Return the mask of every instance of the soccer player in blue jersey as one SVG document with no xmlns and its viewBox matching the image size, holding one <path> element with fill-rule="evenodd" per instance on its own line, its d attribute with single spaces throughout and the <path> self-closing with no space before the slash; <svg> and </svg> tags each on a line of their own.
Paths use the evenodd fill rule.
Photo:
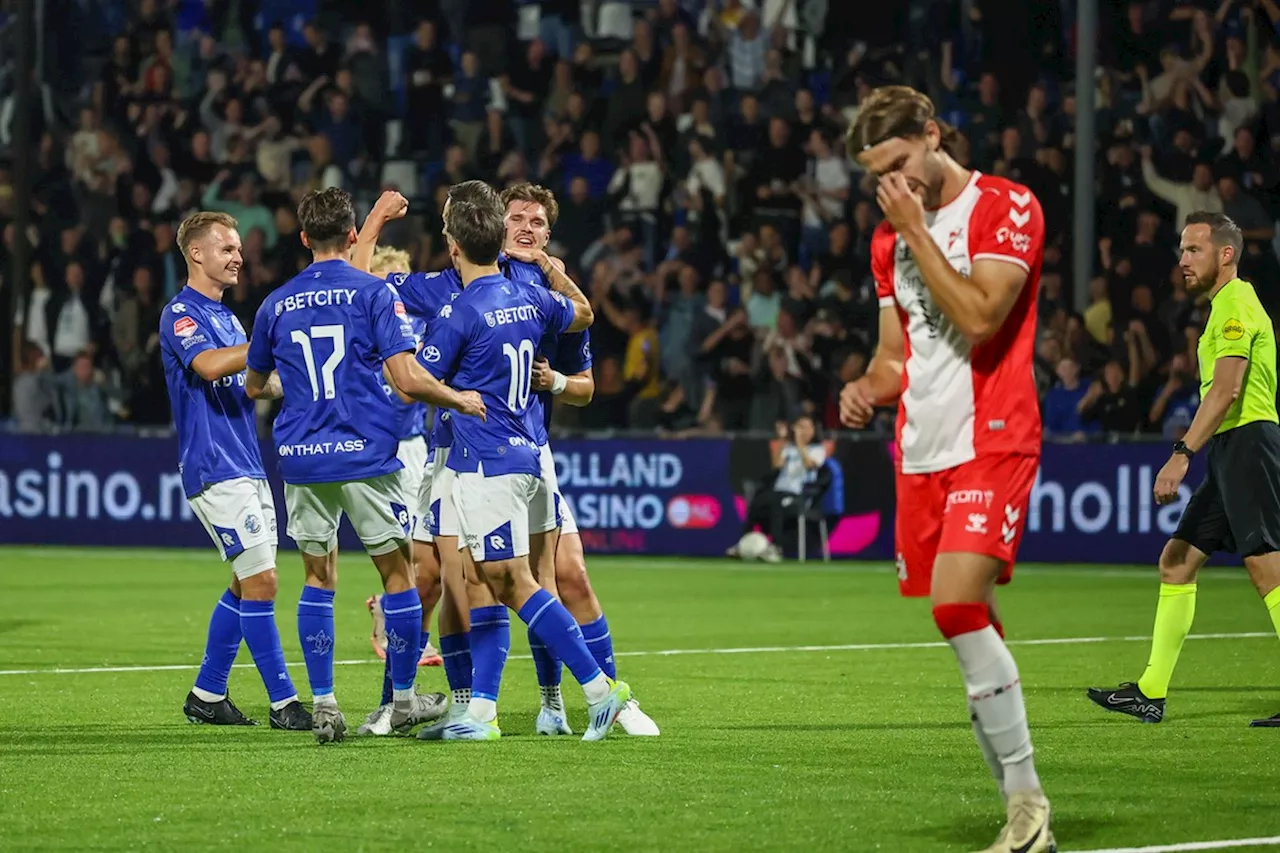
<svg viewBox="0 0 1280 853">
<path fill-rule="evenodd" d="M 163 366 L 180 448 L 179 469 L 190 506 L 233 569 L 232 582 L 215 607 L 210 622 L 206 649 L 195 685 L 185 701 L 184 713 L 191 722 L 221 725 L 255 725 L 230 700 L 227 690 L 229 675 L 242 639 L 246 642 L 269 694 L 271 728 L 309 731 L 312 717 L 303 707 L 287 671 L 273 610 L 278 581 L 275 566 L 277 545 L 276 512 L 258 446 L 253 403 L 244 395 L 247 340 L 238 318 L 221 302 L 225 290 L 235 285 L 241 266 L 241 243 L 235 219 L 223 213 L 200 212 L 183 221 L 176 236 L 188 268 L 187 284 L 162 311 L 159 331 Z M 263 396 L 280 395 L 279 380 L 272 376 Z"/>
<path fill-rule="evenodd" d="M 412 560 L 423 616 L 423 634 L 428 630 L 430 610 L 444 595 L 440 614 L 441 652 L 453 699 L 450 709 L 465 708 L 470 699 L 471 663 L 466 637 L 468 608 L 465 564 L 470 557 L 459 550 L 456 514 L 452 508 L 452 473 L 444 467 L 452 441 L 451 411 L 437 408 L 427 442 L 427 461 L 416 492 L 407 492 L 405 497 L 414 500 L 419 521 L 413 529 Z M 462 293 L 462 282 L 455 269 L 443 272 L 415 273 L 399 270 L 388 270 L 384 280 L 395 286 L 410 318 L 429 324 Z M 397 193 L 385 193 L 365 220 L 352 255 L 352 265 L 376 272 L 377 241 L 385 224 L 403 213 L 403 199 Z M 380 704 L 356 730 L 359 735 L 390 735 L 390 702 L 384 677 L 384 694 Z M 476 580 L 472 585 L 488 590 Z M 441 494 L 433 499 L 434 490 Z"/>
<path fill-rule="evenodd" d="M 571 509 L 560 493 L 548 435 L 555 398 L 574 406 L 587 406 L 595 393 L 589 331 L 562 334 L 549 334 L 541 340 L 533 371 L 534 402 L 530 405 L 531 426 L 540 451 L 541 489 L 558 508 L 561 524 L 552 556 L 554 584 L 550 586 L 576 620 L 598 664 L 609 678 L 617 678 L 610 629 L 588 577 L 582 542 Z M 545 253 L 558 212 L 558 204 L 552 191 L 534 184 L 520 182 L 502 192 L 506 216 L 506 253 L 522 263 L 509 264 L 507 276 L 527 281 L 531 272 L 543 283 L 563 275 L 563 266 Z M 566 720 L 560 689 L 561 662 L 531 634 L 529 638 L 540 688 L 541 706 L 535 729 L 540 735 L 573 734 Z M 632 698 L 616 720 L 632 736 L 658 736 L 659 728 Z"/>
<path fill-rule="evenodd" d="M 414 361 L 415 338 L 393 286 L 353 267 L 346 259 L 356 237 L 351 196 L 341 189 L 308 193 L 298 207 L 303 242 L 313 253 L 314 263 L 268 296 L 258 312 L 248 355 L 247 393 L 254 398 L 264 395 L 271 371 L 278 371 L 284 402 L 274 428 L 288 511 L 288 532 L 302 551 L 306 577 L 297 623 L 314 700 L 313 733 L 320 744 L 342 740 L 347 728 L 333 691 L 334 595 L 337 580 L 328 555 L 336 546 L 338 523 L 345 512 L 383 579 L 388 650 L 394 685 L 391 725 L 397 732 L 439 717 L 446 707 L 443 695 L 416 696 L 414 689 L 421 631 L 421 607 L 412 579 L 407 542 L 412 521 L 399 477 L 395 412 L 382 387 L 379 369 L 403 395 L 476 416 L 484 415 L 484 406 L 476 391 L 454 392 L 426 372 Z"/>
<path fill-rule="evenodd" d="M 570 613 L 534 579 L 530 566 L 530 552 L 544 545 L 545 532 L 555 529 L 554 505 L 537 505 L 540 463 L 527 418 L 536 346 L 547 332 L 582 331 L 594 320 L 589 301 L 567 276 L 553 279 L 554 291 L 506 278 L 496 263 L 505 241 L 504 209 L 494 189 L 474 180 L 453 187 L 444 218 L 448 249 L 466 289 L 431 326 L 418 360 L 439 379 L 479 389 L 487 407 L 488 420 L 456 417 L 448 467 L 455 475 L 454 501 L 466 546 L 499 605 L 472 609 L 470 616 L 470 644 L 474 673 L 468 714 L 437 729 L 442 739 L 489 740 L 501 737 L 496 721 L 496 699 L 510 640 L 506 607 L 514 609 L 539 641 L 557 654 L 582 686 L 589 706 L 589 724 L 583 740 L 603 740 L 630 696 L 630 687 L 607 677 L 595 661 Z"/>
</svg>

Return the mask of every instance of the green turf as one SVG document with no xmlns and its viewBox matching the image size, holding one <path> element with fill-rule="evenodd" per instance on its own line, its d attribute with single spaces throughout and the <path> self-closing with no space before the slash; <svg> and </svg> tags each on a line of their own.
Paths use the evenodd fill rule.
<svg viewBox="0 0 1280 853">
<path fill-rule="evenodd" d="M 851 565 L 751 567 L 711 561 L 593 559 L 590 565 L 620 653 L 688 650 L 681 655 L 626 654 L 619 667 L 664 732 L 657 740 L 629 740 L 618 732 L 602 745 L 532 736 L 537 696 L 530 662 L 513 658 L 504 685 L 499 744 L 428 744 L 409 739 L 357 740 L 319 749 L 308 736 L 257 729 L 217 730 L 186 724 L 179 710 L 201 655 L 206 621 L 224 576 L 215 556 L 205 552 L 0 548 L 0 670 L 177 665 L 191 669 L 153 672 L 0 675 L 0 848 L 7 850 L 382 850 L 415 848 L 520 851 L 962 851 L 986 846 L 1001 823 L 1001 806 L 970 733 L 956 664 L 946 647 L 711 654 L 717 649 L 935 642 L 926 604 L 900 600 L 888 568 Z M 1247 729 L 1248 719 L 1280 711 L 1276 638 L 1200 639 L 1186 644 L 1166 723 L 1155 727 L 1101 712 L 1085 699 L 1083 687 L 1135 677 L 1145 659 L 1146 643 L 1130 640 L 1017 647 L 1041 773 L 1055 806 L 1057 834 L 1063 851 L 1262 836 L 1280 832 L 1273 797 L 1280 784 L 1280 731 Z M 1148 634 L 1156 587 L 1151 572 L 1025 568 L 1001 599 L 1010 639 L 1133 637 Z M 1195 633 L 1271 632 L 1265 612 L 1242 572 L 1222 569 L 1203 578 Z M 376 584 L 363 557 L 345 560 L 338 602 L 338 659 L 371 659 L 363 601 Z M 381 667 L 348 664 L 337 669 L 337 694 L 354 726 L 377 699 Z M 283 557 L 280 623 L 289 661 L 300 661 L 293 619 L 301 567 L 292 554 Z M 242 710 L 266 721 L 266 697 L 253 669 L 236 669 L 231 687 Z M 581 695 L 566 686 L 575 725 L 584 725 Z M 420 685 L 444 690 L 440 669 L 422 669 Z M 521 630 L 512 653 L 527 654 Z M 305 692 L 305 672 L 292 668 Z"/>
</svg>

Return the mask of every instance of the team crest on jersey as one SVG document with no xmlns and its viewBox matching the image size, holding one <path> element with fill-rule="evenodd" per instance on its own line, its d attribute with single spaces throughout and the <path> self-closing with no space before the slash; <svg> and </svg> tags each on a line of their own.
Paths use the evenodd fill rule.
<svg viewBox="0 0 1280 853">
<path fill-rule="evenodd" d="M 184 316 L 173 323 L 173 331 L 176 336 L 183 338 L 187 338 L 193 335 L 197 329 L 197 324 L 190 316 Z"/>
<path fill-rule="evenodd" d="M 283 309 L 283 301 L 278 301 L 275 306 L 275 312 L 276 316 L 281 316 Z"/>
<path fill-rule="evenodd" d="M 896 245 L 895 262 L 900 264 L 909 262 L 912 258 L 912 254 L 910 249 L 906 242 L 902 238 L 898 238 Z"/>
<path fill-rule="evenodd" d="M 250 514 L 245 517 L 244 522 L 245 529 L 251 534 L 258 534 L 261 530 L 261 525 L 260 521 L 256 515 Z"/>
<path fill-rule="evenodd" d="M 179 302 L 175 303 L 171 306 L 171 310 L 175 313 L 185 313 L 187 309 L 184 303 Z"/>
<path fill-rule="evenodd" d="M 488 326 L 492 328 L 496 326 L 496 320 L 494 314 L 491 312 L 485 312 L 484 318 Z"/>
<path fill-rule="evenodd" d="M 440 350 L 436 347 L 432 345 L 424 348 L 423 353 L 423 358 L 425 362 L 432 363 L 439 362 L 442 356 Z"/>
</svg>

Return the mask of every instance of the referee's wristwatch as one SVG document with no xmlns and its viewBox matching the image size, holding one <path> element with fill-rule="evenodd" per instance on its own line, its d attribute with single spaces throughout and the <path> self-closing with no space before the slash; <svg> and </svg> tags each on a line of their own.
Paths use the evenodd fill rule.
<svg viewBox="0 0 1280 853">
<path fill-rule="evenodd" d="M 1172 453 L 1182 455 L 1189 459 L 1193 458 L 1196 452 L 1189 448 L 1184 441 L 1179 440 L 1172 445 Z"/>
</svg>

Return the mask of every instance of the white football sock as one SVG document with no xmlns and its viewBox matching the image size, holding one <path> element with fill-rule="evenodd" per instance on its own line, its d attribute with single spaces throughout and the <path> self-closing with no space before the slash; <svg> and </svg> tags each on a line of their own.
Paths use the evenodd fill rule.
<svg viewBox="0 0 1280 853">
<path fill-rule="evenodd" d="M 970 701 L 968 708 L 972 727 L 975 737 L 986 762 L 999 788 L 1002 798 L 1006 798 L 1004 790 L 1004 767 L 990 742 L 981 728 L 976 711 Z"/>
<path fill-rule="evenodd" d="M 1034 767 L 1032 746 L 1025 711 L 1025 706 L 1016 664 L 1006 645 L 991 625 L 982 629 L 953 637 L 949 641 L 955 651 L 969 696 L 969 702 L 977 717 L 977 725 L 1004 770 L 1004 791 L 1009 794 L 1039 790 L 1041 786 Z"/>
<path fill-rule="evenodd" d="M 215 694 L 194 686 L 191 692 L 199 699 L 207 703 L 216 703 L 226 699 L 226 694 Z"/>
<path fill-rule="evenodd" d="M 280 710 L 292 703 L 298 701 L 298 696 L 295 694 L 288 698 L 270 703 L 271 710 L 276 711 Z"/>
<path fill-rule="evenodd" d="M 589 704 L 593 704 L 601 701 L 607 697 L 612 689 L 608 679 L 602 672 L 582 685 L 586 699 Z"/>
<path fill-rule="evenodd" d="M 494 700 L 479 698 L 473 696 L 470 700 L 468 707 L 468 712 L 472 717 L 481 722 L 492 723 L 496 718 L 496 703 Z"/>
</svg>

